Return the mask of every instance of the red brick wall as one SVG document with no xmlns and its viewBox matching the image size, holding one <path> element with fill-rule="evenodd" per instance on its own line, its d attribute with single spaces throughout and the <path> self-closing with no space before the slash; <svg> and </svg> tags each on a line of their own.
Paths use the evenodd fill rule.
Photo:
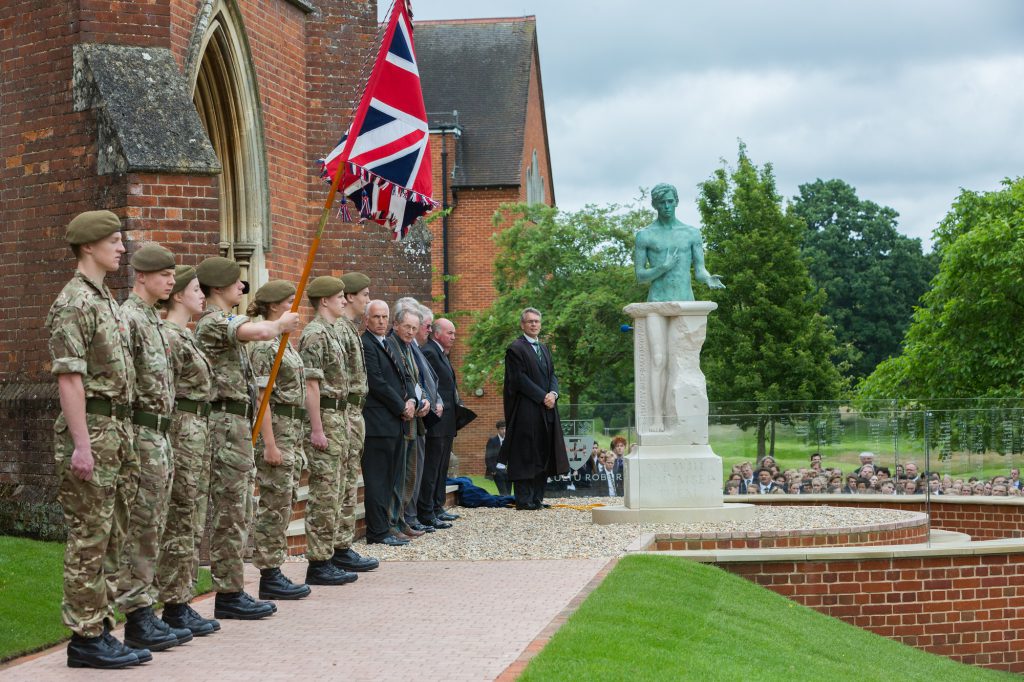
<svg viewBox="0 0 1024 682">
<path fill-rule="evenodd" d="M 532 165 L 533 151 L 537 151 L 538 169 L 543 178 L 545 203 L 550 205 L 554 203 L 553 181 L 548 153 L 547 134 L 538 54 L 535 47 L 534 54 L 535 58 L 531 65 L 529 93 L 523 150 L 520 201 L 526 201 L 526 170 Z"/>
<path fill-rule="evenodd" d="M 678 550 L 687 551 L 738 549 L 773 549 L 815 547 L 898 545 L 925 543 L 928 538 L 927 517 L 919 514 L 919 518 L 895 524 L 822 530 L 818 529 L 789 530 L 783 531 L 702 533 L 681 533 L 659 534 L 655 537 L 654 549 L 658 551 Z"/>
<path fill-rule="evenodd" d="M 792 562 L 719 563 L 720 567 L 827 615 L 915 647 L 968 664 L 1024 673 L 1024 619 L 1020 615 L 1024 606 L 1024 553 L 967 556 Z"/>
</svg>

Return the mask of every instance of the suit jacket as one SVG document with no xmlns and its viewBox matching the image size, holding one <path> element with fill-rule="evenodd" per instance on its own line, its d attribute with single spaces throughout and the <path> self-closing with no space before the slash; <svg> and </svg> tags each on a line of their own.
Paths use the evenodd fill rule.
<svg viewBox="0 0 1024 682">
<path fill-rule="evenodd" d="M 501 440 L 498 435 L 494 435 L 486 442 L 485 457 L 485 470 L 488 477 L 493 477 L 495 473 L 501 444 Z"/>
<path fill-rule="evenodd" d="M 525 336 L 520 336 L 507 348 L 505 358 L 505 374 L 503 394 L 505 420 L 507 424 L 506 439 L 502 446 L 499 461 L 508 464 L 510 480 L 522 480 L 543 475 L 553 476 L 566 474 L 570 469 L 557 405 L 552 409 L 544 408 L 543 401 L 547 392 L 558 392 L 558 383 L 550 351 L 542 344 L 541 349 L 545 363 L 542 369 L 537 353 Z"/>
<path fill-rule="evenodd" d="M 427 437 L 454 437 L 457 431 L 456 426 L 457 382 L 456 375 L 449 359 L 440 346 L 433 339 L 429 339 L 421 350 L 428 364 L 437 376 L 437 389 L 445 407 L 440 421 L 428 429 Z"/>
<path fill-rule="evenodd" d="M 415 397 L 414 387 L 403 367 L 395 362 L 400 359 L 386 353 L 382 345 L 372 333 L 365 331 L 361 338 L 364 353 L 367 376 L 368 392 L 363 409 L 363 414 L 367 437 L 395 437 L 403 434 L 403 422 L 401 415 L 407 400 Z"/>
<path fill-rule="evenodd" d="M 621 473 L 616 471 L 609 472 L 602 466 L 596 474 L 591 477 L 592 487 L 596 496 L 609 496 L 608 489 L 608 480 L 611 476 L 614 480 L 615 496 L 622 496 L 624 489 L 623 477 Z"/>
</svg>

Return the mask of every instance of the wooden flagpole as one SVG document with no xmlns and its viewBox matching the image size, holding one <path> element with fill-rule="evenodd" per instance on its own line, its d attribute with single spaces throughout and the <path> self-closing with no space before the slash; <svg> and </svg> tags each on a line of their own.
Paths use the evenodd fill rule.
<svg viewBox="0 0 1024 682">
<path fill-rule="evenodd" d="M 311 244 L 291 309 L 293 313 L 297 312 L 310 275 L 313 263 L 342 177 L 356 139 L 364 122 L 369 105 L 368 97 L 380 76 L 380 70 L 376 67 L 380 62 L 383 52 L 387 50 L 397 25 L 397 16 L 392 9 L 392 16 L 382 41 L 368 82 L 357 110 L 343 149 L 339 157 L 340 161 L 337 167 L 319 222 L 317 231 Z M 279 346 L 253 426 L 251 439 L 254 447 L 258 440 L 261 423 L 269 403 L 270 396 L 279 371 L 290 333 L 283 333 L 280 338 Z"/>
</svg>

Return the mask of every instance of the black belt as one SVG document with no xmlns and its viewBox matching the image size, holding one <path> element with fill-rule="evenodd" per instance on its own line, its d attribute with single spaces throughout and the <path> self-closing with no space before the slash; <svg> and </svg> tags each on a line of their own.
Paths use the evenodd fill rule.
<svg viewBox="0 0 1024 682">
<path fill-rule="evenodd" d="M 137 425 L 144 426 L 156 430 L 162 434 L 166 434 L 171 425 L 171 417 L 160 415 L 139 410 L 134 410 L 132 417 L 132 422 Z"/>
<path fill-rule="evenodd" d="M 213 411 L 218 411 L 227 412 L 238 416 L 242 416 L 246 418 L 250 418 L 251 407 L 249 403 L 235 400 L 222 400 L 212 402 L 211 407 Z"/>
<path fill-rule="evenodd" d="M 213 408 L 211 403 L 182 398 L 177 400 L 174 407 L 178 411 L 193 413 L 201 417 L 208 417 Z"/>
<path fill-rule="evenodd" d="M 320 410 L 329 410 L 342 411 L 346 408 L 347 400 L 343 399 L 328 398 L 321 396 L 320 401 Z"/>
<path fill-rule="evenodd" d="M 111 417 L 117 419 L 127 419 L 131 417 L 132 413 L 131 406 L 127 404 L 117 404 L 106 398 L 97 398 L 95 397 L 86 399 L 85 412 L 88 414 Z"/>
<path fill-rule="evenodd" d="M 278 416 L 288 417 L 294 419 L 305 419 L 307 412 L 304 407 L 280 403 L 278 404 L 271 404 L 271 411 Z"/>
<path fill-rule="evenodd" d="M 349 393 L 346 400 L 349 404 L 361 409 L 365 402 L 365 395 L 360 395 L 353 393 Z"/>
</svg>

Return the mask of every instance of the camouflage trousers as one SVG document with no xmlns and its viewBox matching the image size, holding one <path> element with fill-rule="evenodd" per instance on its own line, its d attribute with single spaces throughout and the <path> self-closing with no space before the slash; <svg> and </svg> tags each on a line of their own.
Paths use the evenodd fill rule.
<svg viewBox="0 0 1024 682">
<path fill-rule="evenodd" d="M 256 462 L 259 497 L 253 533 L 254 545 L 253 564 L 260 569 L 280 567 L 287 555 L 287 529 L 291 518 L 296 469 L 301 469 L 302 452 L 306 429 L 304 420 L 272 414 L 272 427 L 276 444 L 282 456 L 282 464 L 270 465 L 263 459 L 263 442 L 259 442 Z"/>
<path fill-rule="evenodd" d="M 138 459 L 133 447 L 134 435 L 132 426 L 128 421 L 90 414 L 86 416 L 94 464 L 91 481 L 82 481 L 72 474 L 70 466 L 74 445 L 62 414 L 56 421 L 54 442 L 56 466 L 60 482 L 57 498 L 63 509 L 68 531 L 64 562 L 62 622 L 79 636 L 90 637 L 102 635 L 105 620 L 110 627 L 114 626 L 113 606 L 120 555 L 128 525 L 129 511 L 139 483 Z"/>
<path fill-rule="evenodd" d="M 210 543 L 210 557 L 213 586 L 216 592 L 241 592 L 244 588 L 244 554 L 253 513 L 254 452 L 251 442 L 251 427 L 247 418 L 222 411 L 215 411 L 209 416 L 211 461 L 210 478 L 210 504 L 212 508 Z"/>
<path fill-rule="evenodd" d="M 209 488 L 210 463 L 209 440 L 210 433 L 208 417 L 180 411 L 175 413 L 169 434 L 173 451 L 174 471 L 167 516 L 156 573 L 155 586 L 158 601 L 176 604 L 188 603 L 195 595 L 195 582 L 198 576 L 199 550 L 205 526 Z"/>
<path fill-rule="evenodd" d="M 309 465 L 309 489 L 306 507 L 305 526 L 308 559 L 312 561 L 328 560 L 333 556 L 341 512 L 344 478 L 341 464 L 348 454 L 347 429 L 347 420 L 344 412 L 333 410 L 322 410 L 321 415 L 324 432 L 329 446 L 324 450 L 315 449 L 309 441 L 305 442 L 306 454 Z"/>
<path fill-rule="evenodd" d="M 153 586 L 157 561 L 166 518 L 173 473 L 173 465 L 170 443 L 165 434 L 145 426 L 136 426 L 136 448 L 139 457 L 140 475 L 138 490 L 130 512 L 127 535 L 121 555 L 118 591 L 116 600 L 119 610 L 126 614 L 143 607 L 152 606 L 155 600 Z"/>
<path fill-rule="evenodd" d="M 334 543 L 336 549 L 344 550 L 350 548 L 354 540 L 355 533 L 358 484 L 361 472 L 361 461 L 365 438 L 365 426 L 361 409 L 352 405 L 348 405 L 345 412 L 346 430 L 346 452 L 340 463 L 340 475 L 343 485 L 339 488 L 340 512 Z"/>
</svg>

